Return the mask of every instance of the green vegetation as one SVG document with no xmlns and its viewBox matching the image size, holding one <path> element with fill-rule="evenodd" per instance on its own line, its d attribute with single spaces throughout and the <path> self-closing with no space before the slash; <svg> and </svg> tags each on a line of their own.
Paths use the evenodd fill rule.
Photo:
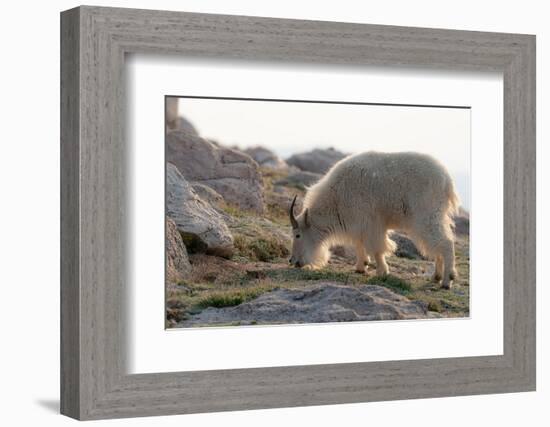
<svg viewBox="0 0 550 427">
<path fill-rule="evenodd" d="M 410 294 L 412 289 L 411 284 L 400 278 L 392 275 L 388 275 L 384 276 L 375 276 L 368 279 L 365 283 L 372 284 L 387 287 L 393 291 L 402 295 L 406 295 Z"/>
<path fill-rule="evenodd" d="M 221 207 L 222 210 L 229 215 L 235 218 L 245 218 L 249 215 L 251 215 L 251 213 L 242 210 L 237 207 L 237 206 L 225 203 Z"/>
<path fill-rule="evenodd" d="M 356 274 L 349 272 L 337 271 L 329 269 L 315 270 L 311 270 L 292 268 L 284 269 L 271 270 L 267 272 L 267 276 L 275 281 L 290 282 L 315 281 L 333 281 L 347 283 L 353 282 L 354 283 L 364 283 L 366 280 L 366 276 Z"/>
<path fill-rule="evenodd" d="M 427 301 L 427 308 L 429 311 L 441 313 L 443 310 L 441 304 L 438 300 L 433 299 Z"/>
<path fill-rule="evenodd" d="M 234 236 L 234 244 L 238 252 L 238 255 L 245 258 L 256 261 L 268 262 L 276 260 L 289 255 L 289 251 L 285 243 L 279 239 L 271 237 L 252 237 L 242 234 Z"/>
<path fill-rule="evenodd" d="M 184 320 L 190 315 L 197 313 L 208 307 L 215 307 L 217 308 L 235 306 L 251 300 L 265 293 L 277 288 L 276 284 L 269 282 L 265 283 L 252 278 L 246 279 L 246 275 L 242 276 L 238 286 L 218 286 L 211 284 L 179 284 L 174 288 L 169 288 L 167 300 L 167 316 L 168 320 L 173 320 L 177 322 Z"/>
<path fill-rule="evenodd" d="M 233 288 L 225 290 L 209 292 L 199 298 L 195 306 L 199 308 L 215 307 L 217 308 L 235 306 L 253 299 L 264 293 L 273 289 L 272 287 L 266 286 L 257 286 L 253 287 L 249 287 L 240 289 L 238 288 Z"/>
</svg>

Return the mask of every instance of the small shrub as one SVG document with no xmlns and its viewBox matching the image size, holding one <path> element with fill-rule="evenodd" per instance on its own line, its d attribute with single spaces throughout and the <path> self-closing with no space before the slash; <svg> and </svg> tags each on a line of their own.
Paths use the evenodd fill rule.
<svg viewBox="0 0 550 427">
<path fill-rule="evenodd" d="M 251 213 L 244 211 L 237 206 L 229 204 L 224 204 L 226 205 L 222 206 L 222 210 L 233 217 L 237 218 L 241 218 L 245 217 Z"/>
<path fill-rule="evenodd" d="M 265 293 L 274 289 L 276 285 L 264 284 L 243 288 L 232 288 L 216 291 L 211 291 L 205 294 L 195 301 L 194 308 L 199 310 L 209 307 L 214 307 L 218 308 L 225 307 L 232 307 L 254 299 Z"/>
<path fill-rule="evenodd" d="M 195 305 L 198 308 L 203 309 L 209 307 L 221 308 L 226 307 L 235 306 L 254 299 L 260 295 L 271 290 L 271 287 L 266 287 L 256 286 L 258 287 L 242 288 L 234 288 L 221 291 L 213 291 L 206 294 L 198 299 Z"/>
<path fill-rule="evenodd" d="M 261 238 L 251 243 L 251 249 L 259 261 L 268 262 L 288 255 L 288 250 L 285 245 L 275 239 L 271 240 Z"/>
<path fill-rule="evenodd" d="M 251 237 L 243 235 L 236 235 L 234 238 L 234 244 L 240 255 L 252 260 L 265 262 L 269 262 L 288 256 L 289 251 L 285 243 L 274 237 L 265 235 L 258 237 Z"/>
<path fill-rule="evenodd" d="M 215 272 L 207 272 L 203 277 L 203 279 L 207 282 L 212 283 L 210 282 L 215 282 L 217 277 L 217 273 Z"/>
<path fill-rule="evenodd" d="M 212 307 L 218 308 L 238 305 L 245 301 L 244 295 L 241 293 L 231 294 L 223 293 L 219 292 L 204 296 L 197 301 L 197 306 L 201 308 Z"/>
<path fill-rule="evenodd" d="M 443 309 L 440 302 L 436 300 L 430 300 L 428 301 L 428 305 L 427 307 L 428 311 L 438 312 L 439 313 L 443 311 Z"/>
<path fill-rule="evenodd" d="M 177 286 L 184 287 L 189 287 L 190 285 L 190 283 L 186 280 L 179 280 L 176 284 Z"/>
<path fill-rule="evenodd" d="M 176 323 L 186 319 L 186 308 L 187 308 L 185 303 L 175 298 L 171 298 L 167 300 L 166 309 L 166 319 L 171 323 Z"/>
</svg>

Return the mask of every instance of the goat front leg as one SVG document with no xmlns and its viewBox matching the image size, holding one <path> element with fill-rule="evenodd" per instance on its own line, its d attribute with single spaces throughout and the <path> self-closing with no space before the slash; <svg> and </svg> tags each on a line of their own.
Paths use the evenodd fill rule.
<svg viewBox="0 0 550 427">
<path fill-rule="evenodd" d="M 377 276 L 387 276 L 389 273 L 389 268 L 386 262 L 384 253 L 376 253 L 375 255 L 375 259 L 377 266 Z"/>
<path fill-rule="evenodd" d="M 368 258 L 365 248 L 362 242 L 357 242 L 355 245 L 356 260 L 356 264 L 355 271 L 358 273 L 365 273 L 366 271 L 366 265 Z"/>
</svg>

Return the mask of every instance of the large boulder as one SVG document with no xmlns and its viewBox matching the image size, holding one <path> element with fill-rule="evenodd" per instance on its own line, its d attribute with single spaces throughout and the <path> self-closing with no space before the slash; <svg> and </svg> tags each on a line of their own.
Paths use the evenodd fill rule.
<svg viewBox="0 0 550 427">
<path fill-rule="evenodd" d="M 395 256 L 409 259 L 424 260 L 426 259 L 420 252 L 412 240 L 407 236 L 403 234 L 395 232 L 392 232 L 389 237 L 393 240 L 396 244 Z"/>
<path fill-rule="evenodd" d="M 166 153 L 167 161 L 173 163 L 187 180 L 201 183 L 212 188 L 223 197 L 226 202 L 233 204 L 244 210 L 250 210 L 260 214 L 264 211 L 262 178 L 258 164 L 249 156 L 241 152 L 228 148 L 217 146 L 205 139 L 191 132 L 183 130 L 174 130 L 167 133 L 167 149 Z"/>
<path fill-rule="evenodd" d="M 286 162 L 269 149 L 259 146 L 254 147 L 242 150 L 257 162 L 260 166 L 278 170 L 284 170 L 288 168 Z"/>
<path fill-rule="evenodd" d="M 173 130 L 182 130 L 190 133 L 198 136 L 198 132 L 194 125 L 188 120 L 184 117 L 180 116 L 179 115 L 173 123 Z"/>
<path fill-rule="evenodd" d="M 181 323 L 180 326 L 199 326 L 234 323 L 247 324 L 307 323 L 415 319 L 432 317 L 424 303 L 415 302 L 384 287 L 376 285 L 366 285 L 359 287 L 338 284 L 330 282 L 323 282 L 314 285 L 310 285 L 294 289 L 281 288 L 264 294 L 253 300 L 233 307 L 219 308 L 208 308 Z"/>
<path fill-rule="evenodd" d="M 166 238 L 165 242 L 166 246 L 166 281 L 172 283 L 176 283 L 189 277 L 191 270 L 191 265 L 189 261 L 187 251 L 181 236 L 174 221 L 167 217 L 166 220 Z"/>
<path fill-rule="evenodd" d="M 317 149 L 307 152 L 295 154 L 285 161 L 290 165 L 295 166 L 304 171 L 312 172 L 320 174 L 326 173 L 333 164 L 347 156 L 345 154 L 333 148 L 329 148 L 327 149 Z"/>
<path fill-rule="evenodd" d="M 193 189 L 198 196 L 203 200 L 207 202 L 212 206 L 216 208 L 223 206 L 224 200 L 222 196 L 209 186 L 196 182 L 191 183 Z"/>
<path fill-rule="evenodd" d="M 321 174 L 311 172 L 303 171 L 295 171 L 286 176 L 281 178 L 274 182 L 275 185 L 280 186 L 294 187 L 302 190 L 306 190 L 306 189 L 314 184 L 322 178 Z"/>
<path fill-rule="evenodd" d="M 182 237 L 185 244 L 190 252 L 204 252 L 215 255 L 227 257 L 231 256 L 234 250 L 233 239 L 226 224 L 219 213 L 197 195 L 191 186 L 173 164 L 167 163 L 167 214 L 175 223 Z"/>
<path fill-rule="evenodd" d="M 469 212 L 464 209 L 460 207 L 458 214 L 453 218 L 455 226 L 454 228 L 457 235 L 461 235 L 468 236 L 470 228 L 469 227 Z"/>
</svg>

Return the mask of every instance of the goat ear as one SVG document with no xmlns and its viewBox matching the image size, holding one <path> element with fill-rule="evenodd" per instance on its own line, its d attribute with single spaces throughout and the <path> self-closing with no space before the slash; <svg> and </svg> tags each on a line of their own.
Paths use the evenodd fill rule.
<svg viewBox="0 0 550 427">
<path fill-rule="evenodd" d="M 309 228 L 310 226 L 309 212 L 307 208 L 304 213 L 304 224 L 306 228 Z"/>
</svg>

